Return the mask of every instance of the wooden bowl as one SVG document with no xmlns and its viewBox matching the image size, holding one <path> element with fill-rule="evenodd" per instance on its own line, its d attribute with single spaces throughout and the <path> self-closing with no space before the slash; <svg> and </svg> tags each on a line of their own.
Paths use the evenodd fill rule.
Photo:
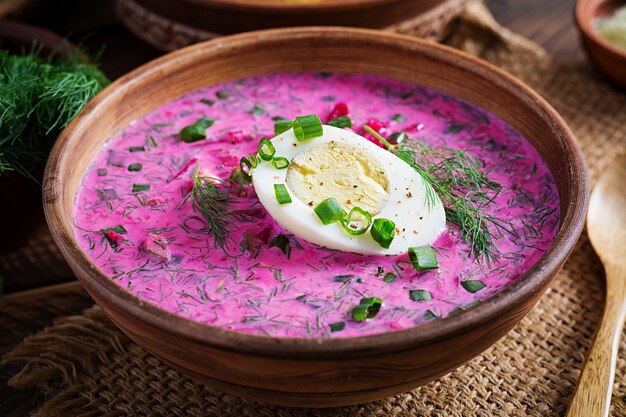
<svg viewBox="0 0 626 417">
<path fill-rule="evenodd" d="M 604 75 L 614 82 L 626 88 L 626 50 L 620 48 L 612 44 L 597 32 L 593 25 L 594 20 L 608 15 L 616 10 L 619 6 L 624 5 L 624 2 L 619 0 L 578 0 L 575 10 L 575 17 L 577 25 L 580 31 L 583 45 L 588 54 L 591 59 Z"/>
<path fill-rule="evenodd" d="M 321 26 L 335 25 L 374 28 L 383 28 L 409 20 L 412 31 L 424 36 L 438 36 L 444 34 L 450 20 L 460 13 L 468 0 L 323 0 L 313 3 L 299 3 L 271 0 L 116 0 L 117 15 L 131 31 L 150 44 L 163 50 L 172 50 L 221 35 L 261 29 L 312 25 Z"/>
<path fill-rule="evenodd" d="M 559 270 L 573 248 L 583 228 L 588 198 L 588 180 L 582 154 L 572 134 L 561 118 L 542 98 L 520 82 L 489 64 L 453 49 L 411 37 L 363 29 L 313 27 L 269 30 L 227 37 L 189 47 L 155 60 L 118 80 L 92 100 L 62 134 L 53 151 L 46 168 L 43 198 L 47 219 L 53 235 L 74 271 L 88 291 L 118 326 L 135 341 L 164 360 L 181 368 L 221 390 L 266 402 L 293 406 L 326 407 L 367 402 L 413 389 L 447 373 L 486 349 L 518 323 L 539 299 Z M 552 246 L 532 268 L 509 287 L 483 303 L 458 315 L 433 321 L 408 330 L 355 338 L 323 339 L 274 338 L 234 332 L 205 325 L 182 318 L 141 300 L 105 276 L 80 249 L 74 234 L 72 215 L 75 194 L 89 165 L 108 139 L 119 133 L 131 122 L 180 95 L 207 85 L 276 71 L 322 71 L 376 74 L 437 89 L 475 104 L 497 115 L 523 134 L 539 151 L 554 175 L 561 201 L 561 226 Z"/>
</svg>

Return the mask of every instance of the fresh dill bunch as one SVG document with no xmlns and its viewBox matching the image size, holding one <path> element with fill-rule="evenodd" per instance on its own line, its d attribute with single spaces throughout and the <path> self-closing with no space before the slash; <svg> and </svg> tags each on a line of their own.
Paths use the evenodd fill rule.
<svg viewBox="0 0 626 417">
<path fill-rule="evenodd" d="M 431 207 L 440 199 L 444 207 L 447 220 L 459 227 L 462 239 L 470 245 L 470 255 L 477 259 L 484 259 L 488 263 L 497 259 L 492 230 L 499 234 L 508 233 L 514 236 L 519 236 L 511 223 L 498 217 L 489 215 L 485 209 L 496 198 L 502 187 L 489 178 L 479 160 L 460 149 L 445 147 L 436 148 L 414 139 L 407 139 L 396 148 L 392 147 L 391 151 L 417 171 L 424 178 L 427 205 Z"/>
<path fill-rule="evenodd" d="M 108 79 L 95 65 L 86 63 L 82 55 L 75 54 L 66 59 L 40 58 L 36 47 L 29 54 L 15 55 L 0 49 L 0 174 L 7 171 L 13 171 L 36 180 L 33 175 L 33 170 L 44 165 L 50 150 L 59 133 L 78 113 L 90 99 L 109 83 Z"/>
</svg>

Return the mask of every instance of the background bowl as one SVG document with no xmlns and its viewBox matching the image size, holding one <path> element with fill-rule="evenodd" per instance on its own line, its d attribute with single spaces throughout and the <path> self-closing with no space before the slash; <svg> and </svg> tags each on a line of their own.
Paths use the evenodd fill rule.
<svg viewBox="0 0 626 417">
<path fill-rule="evenodd" d="M 468 0 L 325 0 L 314 3 L 300 3 L 266 0 L 115 0 L 118 15 L 128 28 L 145 41 L 162 50 L 173 50 L 221 35 L 261 29 L 313 25 L 332 25 L 374 28 L 383 28 L 403 22 L 395 31 L 404 32 L 408 31 L 419 36 L 441 39 L 446 33 L 449 22 L 461 12 Z"/>
<path fill-rule="evenodd" d="M 583 228 L 587 203 L 588 181 L 582 154 L 570 131 L 559 116 L 541 97 L 507 74 L 475 58 L 447 47 L 405 36 L 370 30 L 341 28 L 291 28 L 249 33 L 202 43 L 167 55 L 143 66 L 115 82 L 91 101 L 62 134 L 53 150 L 46 169 L 43 198 L 48 222 L 54 237 L 74 271 L 88 291 L 114 322 L 135 341 L 158 356 L 222 390 L 266 402 L 297 406 L 335 406 L 371 401 L 412 389 L 447 373 L 486 349 L 519 322 L 543 294 L 573 248 Z M 102 274 L 79 247 L 74 236 L 72 213 L 75 195 L 83 174 L 106 141 L 122 131 L 129 123 L 182 94 L 201 87 L 229 80 L 271 72 L 308 70 L 376 74 L 437 89 L 475 104 L 497 115 L 523 134 L 540 152 L 555 178 L 561 202 L 561 226 L 552 246 L 536 264 L 513 284 L 485 302 L 455 316 L 436 320 L 412 329 L 372 336 L 336 339 L 282 339 L 233 332 L 200 324 L 169 313 L 139 299 Z"/>
<path fill-rule="evenodd" d="M 619 48 L 611 43 L 599 34 L 593 26 L 594 20 L 606 16 L 625 3 L 619 0 L 578 0 L 575 11 L 575 17 L 577 25 L 580 31 L 583 45 L 590 58 L 595 64 L 608 78 L 626 88 L 626 50 Z"/>
</svg>

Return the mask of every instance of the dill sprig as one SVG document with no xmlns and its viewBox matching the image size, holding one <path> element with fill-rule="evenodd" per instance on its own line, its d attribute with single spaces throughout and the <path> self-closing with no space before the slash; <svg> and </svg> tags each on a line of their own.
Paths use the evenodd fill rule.
<svg viewBox="0 0 626 417">
<path fill-rule="evenodd" d="M 492 230 L 500 235 L 507 233 L 519 236 L 510 222 L 487 213 L 486 207 L 492 203 L 502 188 L 499 184 L 489 178 L 480 161 L 463 150 L 447 147 L 436 148 L 414 139 L 407 139 L 396 148 L 389 149 L 420 174 L 425 181 L 427 206 L 432 207 L 439 198 L 444 207 L 448 221 L 458 226 L 463 240 L 470 244 L 470 255 L 477 259 L 484 259 L 488 263 L 497 259 Z"/>
<path fill-rule="evenodd" d="M 498 257 L 494 243 L 492 228 L 500 237 L 504 232 L 519 238 L 518 233 L 510 222 L 487 213 L 486 207 L 494 201 L 501 189 L 501 185 L 489 178 L 480 161 L 463 150 L 447 147 L 433 147 L 415 139 L 407 138 L 398 145 L 394 146 L 369 126 L 363 125 L 364 129 L 386 146 L 388 150 L 404 161 L 420 174 L 424 181 L 427 207 L 432 207 L 440 200 L 446 212 L 446 219 L 459 227 L 462 239 L 470 245 L 470 256 L 477 260 L 484 259 L 488 265 Z"/>
<path fill-rule="evenodd" d="M 232 196 L 221 190 L 215 185 L 216 179 L 199 175 L 199 164 L 193 176 L 193 187 L 188 196 L 186 196 L 181 205 L 189 199 L 191 199 L 193 209 L 200 213 L 207 222 L 208 231 L 213 237 L 215 247 L 221 249 L 226 252 L 227 242 L 231 234 L 237 227 L 233 219 L 241 217 L 231 209 L 234 199 Z"/>
<path fill-rule="evenodd" d="M 82 55 L 77 54 L 65 60 L 39 57 L 37 48 L 24 55 L 14 55 L 4 50 L 0 50 L 0 173 L 11 170 L 34 179 L 33 170 L 43 165 L 53 144 L 61 130 L 70 122 L 91 98 L 110 82 L 94 64 L 86 63 Z"/>
</svg>

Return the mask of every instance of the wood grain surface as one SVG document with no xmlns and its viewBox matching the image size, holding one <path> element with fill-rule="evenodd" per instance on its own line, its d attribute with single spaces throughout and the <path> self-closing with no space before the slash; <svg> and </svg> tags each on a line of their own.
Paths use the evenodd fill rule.
<svg viewBox="0 0 626 417">
<path fill-rule="evenodd" d="M 605 305 L 602 319 L 589 352 L 567 413 L 567 417 L 608 417 L 611 400 L 615 369 L 620 339 L 623 331 L 626 314 L 626 218 L 626 188 L 622 185 L 626 174 L 626 155 L 622 155 L 612 163 L 602 175 L 595 187 L 591 197 L 587 223 L 587 230 L 591 243 L 603 263 L 606 275 L 606 286 Z"/>
<path fill-rule="evenodd" d="M 115 19 L 111 0 L 103 0 L 98 2 L 63 2 L 69 6 L 48 9 L 41 13 L 31 15 L 30 22 L 70 36 L 74 41 L 81 41 L 84 46 L 93 53 L 101 52 L 101 62 L 104 70 L 112 80 L 163 53 L 137 39 Z M 489 0 L 487 4 L 497 20 L 505 26 L 541 44 L 560 62 L 587 72 L 593 72 L 579 44 L 578 36 L 573 20 L 574 0 Z M 18 295 L 20 302 L 17 306 L 10 302 L 14 295 L 0 297 L 0 324 L 4 326 L 0 334 L 0 351 L 7 351 L 26 335 L 35 333 L 51 323 L 55 318 L 77 314 L 93 302 L 77 281 L 65 286 L 48 286 L 37 292 L 38 296 L 29 291 Z M 5 368 L 0 369 L 0 415 L 13 416 L 23 416 L 34 410 L 41 399 L 33 392 L 15 392 L 4 385 L 14 370 Z"/>
</svg>

